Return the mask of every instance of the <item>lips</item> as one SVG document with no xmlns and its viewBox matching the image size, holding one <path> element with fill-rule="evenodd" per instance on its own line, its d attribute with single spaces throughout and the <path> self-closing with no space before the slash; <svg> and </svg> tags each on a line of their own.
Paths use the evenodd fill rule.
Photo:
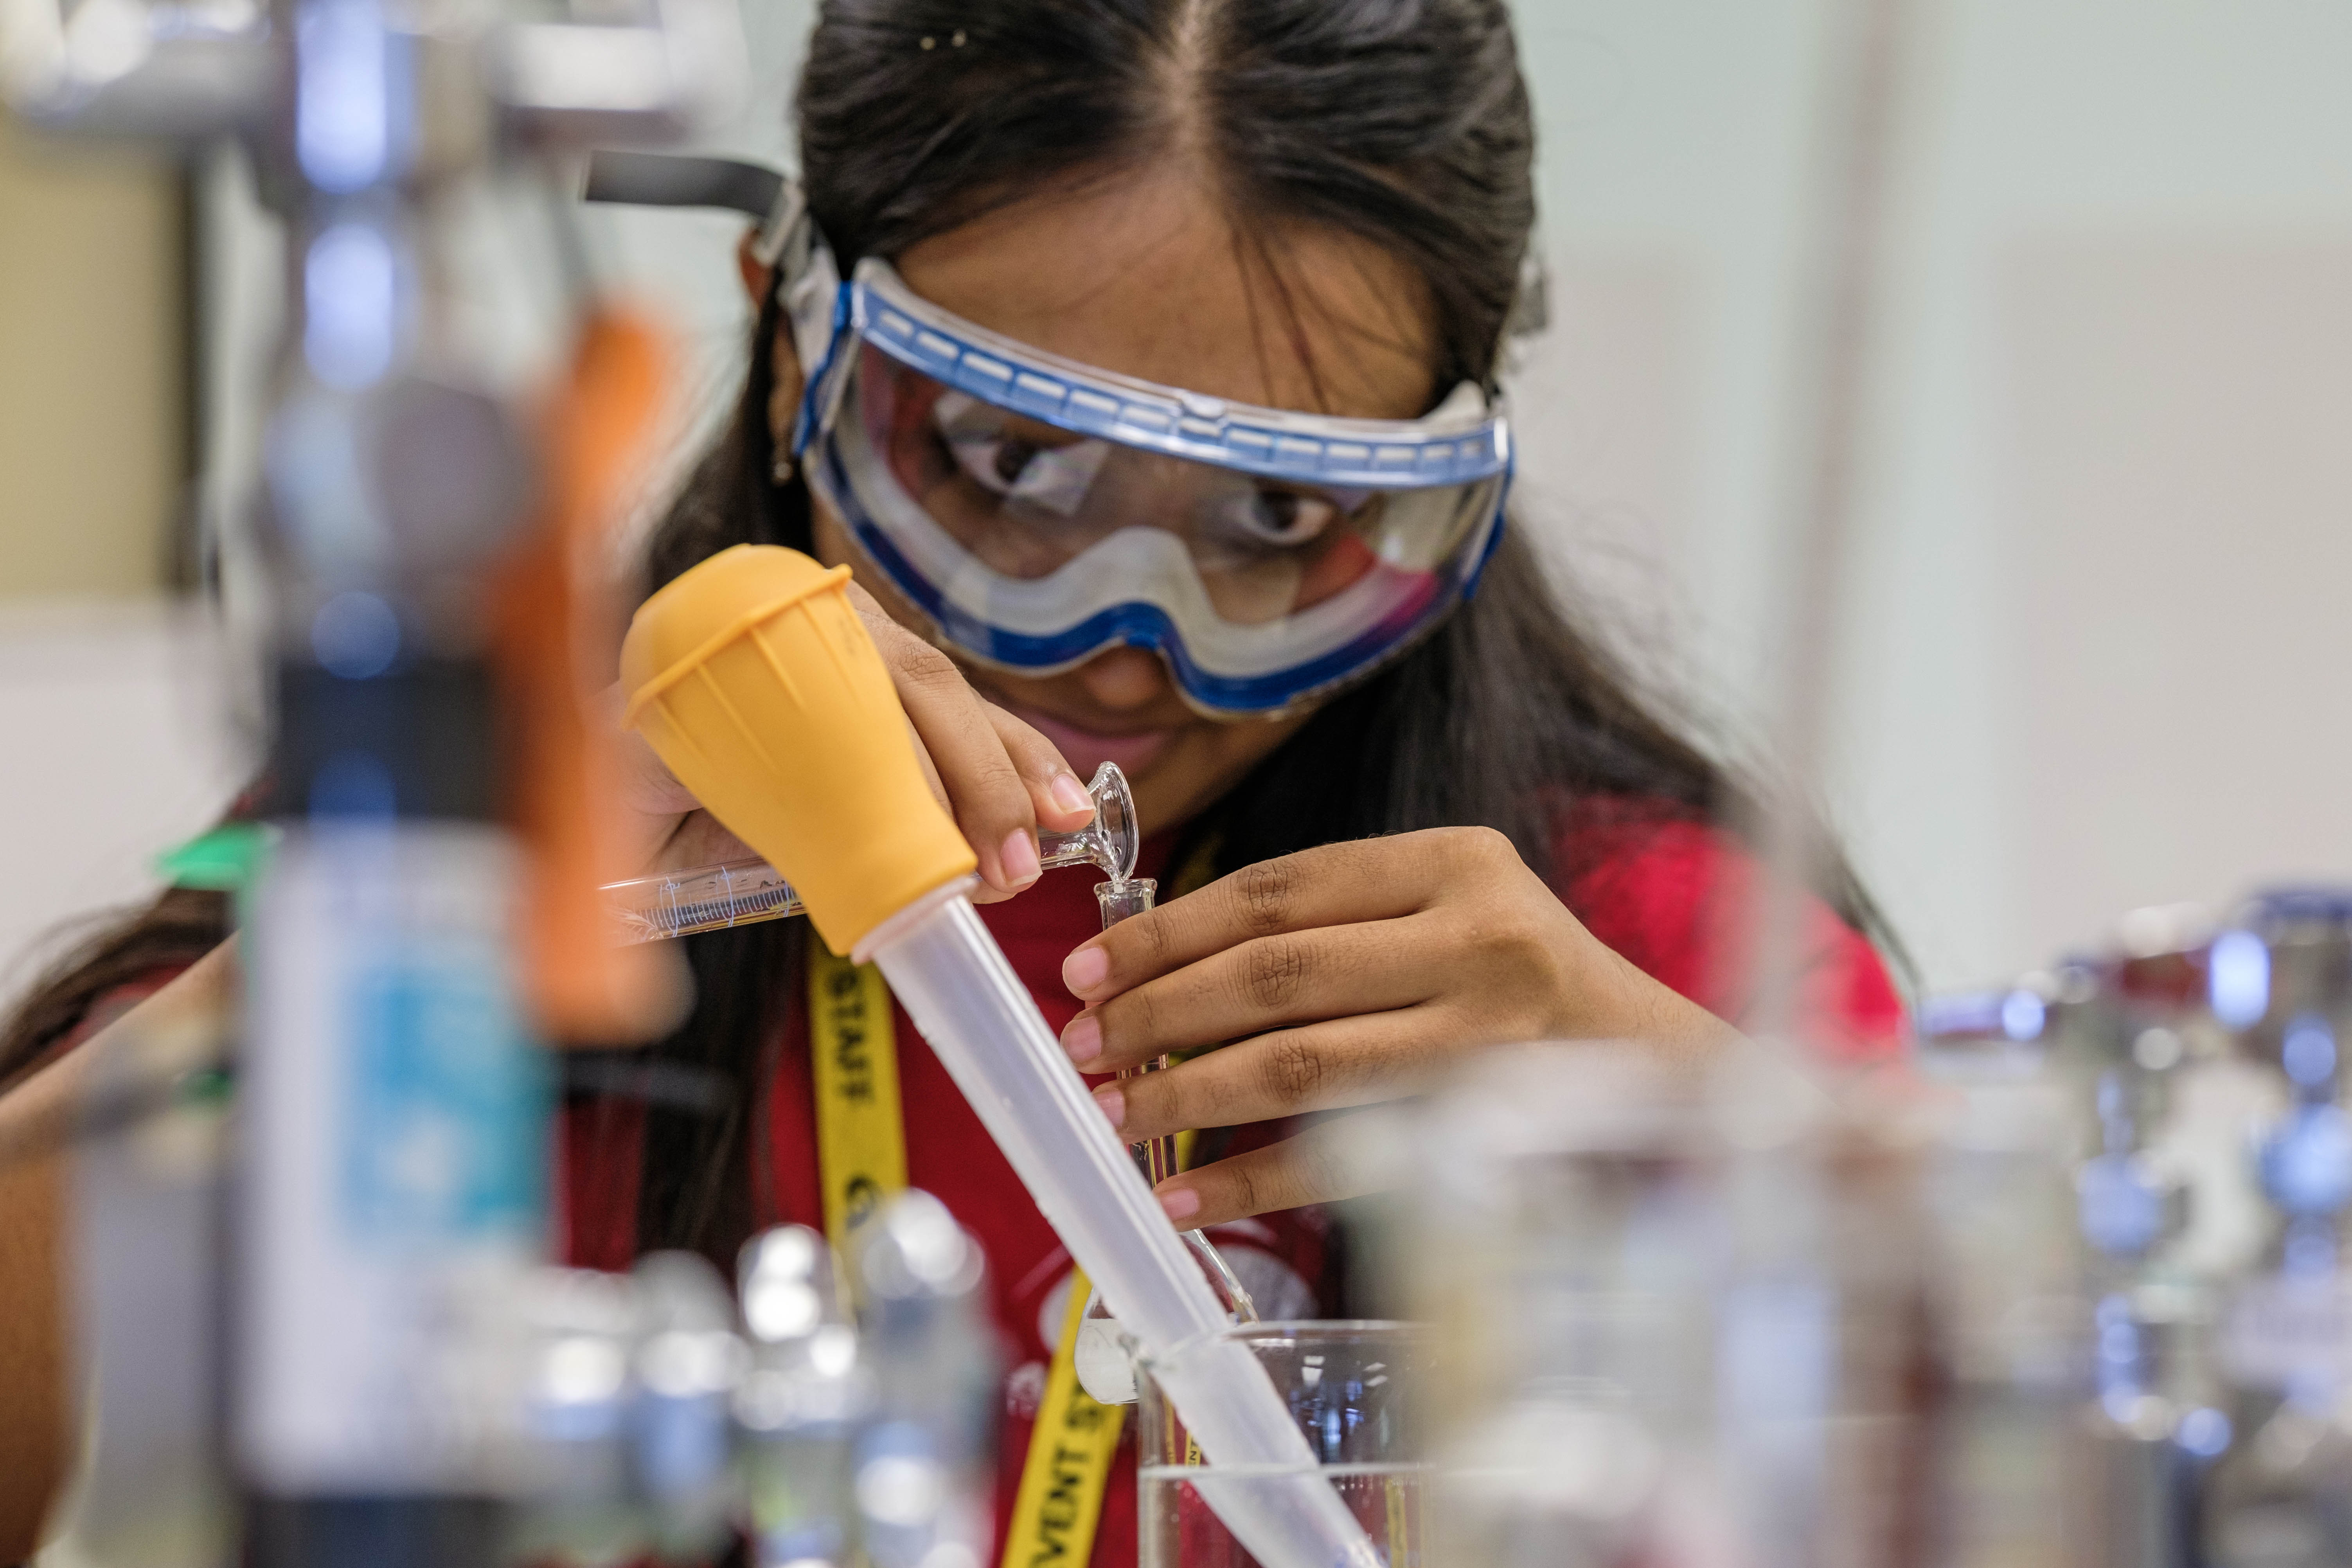
<svg viewBox="0 0 2352 1568">
<path fill-rule="evenodd" d="M 1176 735 L 1173 730 L 1156 730 L 1124 735 L 1103 735 L 1031 710 L 1016 707 L 1010 710 L 1053 742 L 1081 778 L 1090 777 L 1104 761 L 1117 763 L 1122 771 L 1134 775 L 1148 768 Z"/>
</svg>

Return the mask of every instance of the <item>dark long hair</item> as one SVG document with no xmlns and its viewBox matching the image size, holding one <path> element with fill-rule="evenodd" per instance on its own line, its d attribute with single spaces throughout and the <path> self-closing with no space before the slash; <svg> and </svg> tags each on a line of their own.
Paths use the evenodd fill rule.
<svg viewBox="0 0 2352 1568">
<path fill-rule="evenodd" d="M 1465 379 L 1491 385 L 1533 225 L 1532 121 L 1504 0 L 826 0 L 811 43 L 798 100 L 799 138 L 810 208 L 845 268 L 865 254 L 888 256 L 1056 183 L 1110 178 L 1160 156 L 1199 159 L 1243 236 L 1272 258 L 1285 225 L 1322 224 L 1366 239 L 1408 264 L 1423 289 L 1440 389 Z M 1328 841 L 1438 826 L 1484 823 L 1508 835 L 1528 863 L 1561 884 L 1577 868 L 1554 864 L 1560 814 L 1579 800 L 1630 796 L 1660 812 L 1740 826 L 1756 820 L 1757 793 L 1693 744 L 1558 602 L 1517 530 L 1507 531 L 1475 597 L 1402 658 L 1335 700 L 1190 827 L 1176 860 L 1217 873 Z M 802 921 L 782 921 L 688 939 L 698 1004 L 656 1056 L 706 1069 L 737 1086 L 719 1116 L 649 1108 L 638 1211 L 639 1246 L 687 1246 L 723 1258 L 753 1223 L 748 1164 L 761 1151 L 756 1115 L 784 1012 L 794 1005 Z M 772 300 L 761 313 L 737 413 L 649 543 L 647 590 L 738 542 L 813 547 L 807 487 L 772 478 L 770 343 L 782 322 Z M 1820 889 L 1848 920 L 1876 935 L 1884 928 L 1850 873 L 1833 864 Z"/>
</svg>

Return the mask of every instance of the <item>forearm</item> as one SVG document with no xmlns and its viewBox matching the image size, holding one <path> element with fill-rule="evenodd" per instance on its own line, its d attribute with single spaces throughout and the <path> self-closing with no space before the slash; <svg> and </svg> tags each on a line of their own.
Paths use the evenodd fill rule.
<svg viewBox="0 0 2352 1568">
<path fill-rule="evenodd" d="M 66 1163 L 57 1141 L 69 1122 L 88 1062 L 78 1053 L 41 1071 L 0 1100 L 0 1562 L 15 1562 L 32 1553 L 47 1506 L 63 1476 L 70 1439 L 65 1391 L 63 1214 Z"/>
<path fill-rule="evenodd" d="M 84 1045 L 0 1097 L 0 1563 L 30 1556 L 73 1452 L 67 1320 L 69 1141 L 92 1071 L 108 1054 L 126 1049 L 134 1037 L 170 1039 L 173 1054 L 217 1040 L 233 1000 L 234 942 L 225 943 Z"/>
</svg>

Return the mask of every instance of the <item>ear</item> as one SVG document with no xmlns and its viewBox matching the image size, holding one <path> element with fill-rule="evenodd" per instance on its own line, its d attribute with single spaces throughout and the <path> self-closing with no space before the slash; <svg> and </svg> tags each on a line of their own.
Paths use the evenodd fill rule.
<svg viewBox="0 0 2352 1568">
<path fill-rule="evenodd" d="M 773 280 L 773 269 L 755 258 L 754 248 L 760 230 L 756 226 L 746 231 L 738 245 L 737 258 L 740 279 L 756 313 L 763 305 Z"/>
</svg>

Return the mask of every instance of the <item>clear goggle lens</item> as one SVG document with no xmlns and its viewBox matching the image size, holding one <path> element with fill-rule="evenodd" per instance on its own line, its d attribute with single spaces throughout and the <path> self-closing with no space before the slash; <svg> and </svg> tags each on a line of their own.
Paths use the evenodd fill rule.
<svg viewBox="0 0 2352 1568">
<path fill-rule="evenodd" d="M 1018 415 L 944 385 L 869 344 L 863 344 L 851 395 L 870 450 L 895 483 L 975 564 L 1013 582 L 1043 580 L 1122 530 L 1156 530 L 1180 540 L 1217 618 L 1235 626 L 1263 626 L 1364 592 L 1393 605 L 1470 544 L 1496 506 L 1500 479 L 1425 489 L 1341 489 L 1294 483 L 1087 437 Z"/>
</svg>

